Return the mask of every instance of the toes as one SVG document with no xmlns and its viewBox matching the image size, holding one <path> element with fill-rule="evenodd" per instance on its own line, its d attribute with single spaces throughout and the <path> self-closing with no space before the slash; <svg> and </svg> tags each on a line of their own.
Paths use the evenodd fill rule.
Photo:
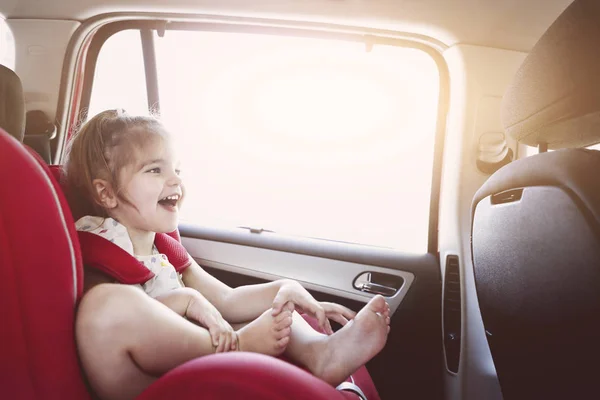
<svg viewBox="0 0 600 400">
<path fill-rule="evenodd" d="M 287 336 L 283 338 L 278 340 L 275 345 L 277 347 L 275 348 L 281 349 L 285 348 L 289 342 L 290 338 L 291 337 Z"/>
<path fill-rule="evenodd" d="M 387 310 L 389 310 L 389 306 L 385 300 L 382 295 L 377 295 L 371 299 L 365 307 L 369 308 L 372 312 L 379 313 L 383 313 Z"/>
<path fill-rule="evenodd" d="M 289 317 L 291 317 L 292 313 L 288 310 L 284 310 L 274 318 L 274 321 L 277 323 Z"/>
<path fill-rule="evenodd" d="M 385 323 L 387 325 L 389 325 L 391 320 L 389 316 L 389 315 L 384 314 L 380 313 L 376 313 L 376 315 L 380 317 Z"/>
<path fill-rule="evenodd" d="M 285 311 L 276 317 L 274 321 L 274 328 L 277 330 L 281 330 L 288 327 L 292 325 L 292 316 L 291 312 L 287 311 Z"/>
<path fill-rule="evenodd" d="M 278 324 L 278 328 L 279 330 L 290 327 L 292 324 L 292 318 L 291 316 L 282 321 Z"/>
<path fill-rule="evenodd" d="M 290 336 L 291 332 L 291 328 L 288 327 L 281 330 L 277 331 L 276 331 L 274 335 L 277 340 L 279 340 Z"/>
</svg>

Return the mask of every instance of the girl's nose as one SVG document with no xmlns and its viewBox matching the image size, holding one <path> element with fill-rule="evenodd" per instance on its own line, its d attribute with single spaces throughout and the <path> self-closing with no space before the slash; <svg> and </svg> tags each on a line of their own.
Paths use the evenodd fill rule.
<svg viewBox="0 0 600 400">
<path fill-rule="evenodd" d="M 180 176 L 176 173 L 174 171 L 172 175 L 169 179 L 168 184 L 173 186 L 177 186 L 182 184 L 182 180 Z"/>
</svg>

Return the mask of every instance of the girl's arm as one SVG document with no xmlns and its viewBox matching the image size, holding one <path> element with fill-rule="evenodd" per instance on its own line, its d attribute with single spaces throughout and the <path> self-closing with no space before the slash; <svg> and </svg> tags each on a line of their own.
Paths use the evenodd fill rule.
<svg viewBox="0 0 600 400">
<path fill-rule="evenodd" d="M 241 323 L 253 320 L 259 316 L 266 310 L 272 307 L 274 299 L 282 286 L 293 281 L 284 280 L 280 280 L 262 284 L 241 286 L 236 288 L 231 288 L 206 272 L 195 261 L 183 272 L 182 276 L 185 285 L 197 290 L 209 300 L 229 323 Z"/>
<path fill-rule="evenodd" d="M 228 351 L 237 349 L 237 337 L 230 324 L 226 322 L 216 308 L 203 296 L 197 291 L 191 288 L 178 288 L 170 291 L 162 295 L 156 297 L 155 300 L 159 301 L 178 314 L 199 323 L 204 326 L 209 330 L 216 352 Z"/>
<path fill-rule="evenodd" d="M 255 319 L 268 309 L 273 308 L 273 316 L 280 313 L 291 304 L 300 312 L 306 313 L 316 318 L 321 328 L 327 333 L 333 333 L 328 319 L 332 319 L 344 325 L 355 316 L 355 312 L 342 305 L 325 302 L 321 303 L 315 300 L 311 294 L 296 281 L 284 279 L 262 284 L 242 286 L 233 289 L 213 277 L 201 268 L 194 260 L 191 265 L 183 272 L 183 280 L 186 285 L 202 293 L 217 309 L 225 319 L 231 323 L 244 323 Z"/>
<path fill-rule="evenodd" d="M 170 309 L 176 313 L 181 316 L 187 316 L 187 314 L 190 304 L 192 304 L 194 295 L 196 295 L 189 290 L 191 289 L 182 288 L 172 290 L 162 295 L 156 297 L 155 300 L 159 301 L 165 305 Z"/>
</svg>

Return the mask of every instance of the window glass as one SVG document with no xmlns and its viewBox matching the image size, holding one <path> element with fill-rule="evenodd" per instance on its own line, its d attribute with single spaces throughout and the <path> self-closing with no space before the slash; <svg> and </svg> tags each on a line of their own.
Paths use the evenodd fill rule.
<svg viewBox="0 0 600 400">
<path fill-rule="evenodd" d="M 4 18 L 0 14 L 0 65 L 2 65 L 13 70 L 14 70 L 15 66 L 15 47 L 14 38 L 12 32 L 9 27 Z"/>
<path fill-rule="evenodd" d="M 261 228 L 287 234 L 393 248 L 418 253 L 427 252 L 429 212 L 439 85 L 438 65 L 425 53 L 415 49 L 378 45 L 367 51 L 361 43 L 283 36 L 197 31 L 167 31 L 163 38 L 155 36 L 162 119 L 176 138 L 182 159 L 187 196 L 182 212 L 183 220 L 209 226 Z M 134 43 L 122 44 L 112 53 L 101 51 L 100 58 L 111 57 L 98 64 L 97 77 L 104 74 L 106 101 L 93 103 L 95 110 L 120 106 L 128 109 L 129 96 L 145 97 L 145 89 L 122 86 L 115 76 L 120 69 L 116 64 Z M 102 72 L 103 67 L 112 69 L 112 73 Z M 134 79 L 143 80 L 143 71 Z"/>
<path fill-rule="evenodd" d="M 88 114 L 88 119 L 102 111 L 109 109 L 122 108 L 133 114 L 148 115 L 146 84 L 140 34 L 139 30 L 124 30 L 113 35 L 104 43 L 98 56 Z"/>
<path fill-rule="evenodd" d="M 596 145 L 589 146 L 586 148 L 596 150 L 600 150 L 600 144 L 596 144 Z"/>
</svg>

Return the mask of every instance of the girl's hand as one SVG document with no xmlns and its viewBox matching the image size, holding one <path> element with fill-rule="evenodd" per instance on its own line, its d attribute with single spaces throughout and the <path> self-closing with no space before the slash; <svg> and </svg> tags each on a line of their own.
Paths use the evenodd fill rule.
<svg viewBox="0 0 600 400">
<path fill-rule="evenodd" d="M 238 341 L 237 334 L 228 322 L 224 320 L 218 310 L 206 299 L 198 293 L 198 295 L 193 297 L 190 302 L 186 311 L 186 317 L 196 321 L 207 328 L 211 336 L 213 345 L 216 349 L 217 353 L 221 352 L 234 351 L 238 349 Z"/>
<path fill-rule="evenodd" d="M 292 281 L 286 281 L 281 287 L 274 299 L 273 304 L 273 316 L 277 315 L 284 309 L 295 309 L 300 312 L 308 314 L 314 317 L 318 320 L 320 328 L 324 330 L 328 335 L 333 333 L 328 317 L 344 326 L 347 322 L 356 315 L 353 311 L 343 306 L 334 303 L 322 302 L 317 302 L 298 282 Z"/>
<path fill-rule="evenodd" d="M 356 312 L 342 305 L 334 303 L 326 302 L 319 302 L 324 311 L 327 318 L 332 320 L 338 323 L 343 326 L 356 316 Z"/>
</svg>

